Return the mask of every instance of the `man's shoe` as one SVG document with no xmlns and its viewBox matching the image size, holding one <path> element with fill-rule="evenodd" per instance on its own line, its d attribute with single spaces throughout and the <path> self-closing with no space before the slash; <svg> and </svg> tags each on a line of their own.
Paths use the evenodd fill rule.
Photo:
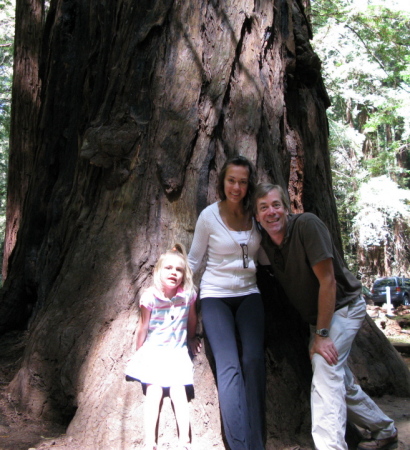
<svg viewBox="0 0 410 450">
<path fill-rule="evenodd" d="M 358 447 L 358 450 L 390 450 L 398 448 L 398 434 L 396 429 L 394 434 L 391 437 L 382 439 L 368 439 L 361 441 Z"/>
</svg>

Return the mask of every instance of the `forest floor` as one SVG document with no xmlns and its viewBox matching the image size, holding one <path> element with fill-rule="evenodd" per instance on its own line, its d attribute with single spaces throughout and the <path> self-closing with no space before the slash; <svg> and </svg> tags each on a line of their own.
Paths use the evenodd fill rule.
<svg viewBox="0 0 410 450">
<path fill-rule="evenodd" d="M 26 337 L 25 333 L 19 332 L 10 332 L 1 337 L 0 342 L 0 450 L 27 450 L 35 447 L 44 441 L 51 442 L 50 438 L 56 437 L 64 433 L 65 429 L 52 423 L 34 420 L 23 412 L 17 410 L 9 398 L 6 390 L 8 385 L 14 376 L 17 370 L 24 351 Z"/>
<path fill-rule="evenodd" d="M 33 420 L 29 415 L 17 410 L 7 396 L 7 387 L 16 372 L 25 347 L 25 334 L 20 332 L 11 332 L 0 338 L 0 450 L 35 450 L 52 449 L 81 450 L 70 438 L 64 435 L 65 431 L 64 427 L 49 422 Z M 399 450 L 410 450 L 410 398 L 403 398 L 386 395 L 382 397 L 374 399 L 384 412 L 395 420 L 399 433 Z M 410 371 L 410 354 L 403 353 L 410 348 L 410 334 L 402 336 L 398 328 L 393 325 L 387 326 L 385 319 L 379 319 L 383 314 L 376 310 L 379 317 L 375 317 L 375 321 L 385 334 L 391 339 L 400 340 L 404 346 L 402 356 Z M 369 315 L 374 314 L 375 309 L 369 309 Z"/>
</svg>

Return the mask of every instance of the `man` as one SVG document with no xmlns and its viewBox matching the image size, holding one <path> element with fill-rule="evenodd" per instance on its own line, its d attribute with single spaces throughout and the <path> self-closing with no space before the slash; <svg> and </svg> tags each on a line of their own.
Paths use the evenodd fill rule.
<svg viewBox="0 0 410 450">
<path fill-rule="evenodd" d="M 366 314 L 365 303 L 361 295 L 361 284 L 346 268 L 332 241 L 329 231 L 321 220 L 312 213 L 290 214 L 289 200 L 280 186 L 265 183 L 258 185 L 254 196 L 256 219 L 262 227 L 262 245 L 268 257 L 276 278 L 281 284 L 291 302 L 310 325 L 311 337 L 309 349 L 313 371 L 311 395 L 312 427 L 312 434 L 316 448 L 320 450 L 337 449 L 348 449 L 345 439 L 346 420 L 371 431 L 371 438 L 360 443 L 358 450 L 384 450 L 398 448 L 397 431 L 392 420 L 386 416 L 355 382 L 347 362 L 352 343 Z"/>
</svg>

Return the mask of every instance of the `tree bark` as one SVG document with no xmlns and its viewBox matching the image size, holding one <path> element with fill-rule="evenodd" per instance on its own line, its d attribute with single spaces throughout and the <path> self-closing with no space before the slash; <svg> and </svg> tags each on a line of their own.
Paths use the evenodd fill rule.
<svg viewBox="0 0 410 450">
<path fill-rule="evenodd" d="M 255 161 L 261 180 L 272 180 L 288 189 L 294 211 L 313 211 L 325 221 L 340 246 L 339 233 L 328 158 L 326 107 L 330 105 L 320 73 L 320 62 L 308 43 L 312 33 L 299 0 L 227 1 L 111 0 L 96 3 L 74 0 L 52 0 L 43 31 L 43 46 L 40 60 L 41 106 L 27 140 L 35 143 L 28 189 L 19 191 L 25 202 L 17 241 L 11 257 L 0 309 L 0 331 L 27 325 L 30 337 L 20 369 L 9 387 L 10 397 L 36 415 L 66 423 L 73 448 L 128 448 L 142 443 L 142 393 L 139 384 L 125 381 L 123 369 L 134 348 L 140 291 L 151 283 L 152 269 L 160 253 L 178 240 L 189 248 L 198 213 L 216 198 L 216 176 L 226 158 L 238 152 Z M 277 449 L 297 443 L 310 446 L 309 389 L 310 367 L 306 347 L 306 329 L 266 274 L 259 275 L 265 301 L 267 322 L 267 448 Z M 195 362 L 195 393 L 191 402 L 192 436 L 195 449 L 223 448 L 217 396 L 208 345 Z M 175 422 L 168 398 L 164 402 L 159 426 L 160 442 L 176 443 Z M 396 377 L 404 376 L 406 368 L 397 361 Z"/>
</svg>

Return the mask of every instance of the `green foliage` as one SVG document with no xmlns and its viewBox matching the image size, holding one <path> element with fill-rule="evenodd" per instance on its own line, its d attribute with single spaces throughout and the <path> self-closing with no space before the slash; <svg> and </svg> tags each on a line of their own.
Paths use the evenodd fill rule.
<svg viewBox="0 0 410 450">
<path fill-rule="evenodd" d="M 341 227 L 346 259 L 351 269 L 356 268 L 357 246 L 382 245 L 388 241 L 387 235 L 394 220 L 409 220 L 404 202 L 388 201 L 381 193 L 375 194 L 374 180 L 386 190 L 388 199 L 404 192 L 399 187 L 410 188 L 410 6 L 402 1 L 408 12 L 402 11 L 394 5 L 399 0 L 312 0 L 312 22 L 314 30 L 314 47 L 322 61 L 322 73 L 332 104 L 328 111 L 330 127 L 330 144 L 333 173 L 333 183 Z"/>
<path fill-rule="evenodd" d="M 0 0 L 0 117 L 10 117 L 10 112 L 12 81 L 13 59 L 14 22 L 14 1 L 8 0 Z M 9 132 L 9 122 L 3 123 L 2 119 L 3 130 L 7 133 Z"/>
<path fill-rule="evenodd" d="M 353 13 L 349 21 L 346 25 L 359 39 L 367 53 L 382 70 L 385 74 L 384 82 L 388 86 L 395 88 L 401 88 L 408 91 L 409 87 L 404 79 L 402 74 L 408 70 L 408 64 L 405 59 L 409 53 L 410 47 L 410 36 L 409 31 L 410 19 L 408 14 L 390 9 L 379 5 L 380 6 L 370 6 L 364 11 L 360 11 Z"/>
<path fill-rule="evenodd" d="M 375 175 L 395 173 L 400 172 L 395 156 L 397 149 L 410 143 L 410 83 L 410 14 L 384 6 L 389 2 L 380 0 L 377 4 L 368 5 L 363 1 L 332 2 L 328 0 L 314 0 L 312 10 L 315 33 L 314 46 L 323 63 L 323 74 L 333 105 L 329 113 L 330 119 L 347 123 L 365 135 L 370 153 L 364 157 L 381 160 L 368 167 L 371 171 L 376 167 Z M 407 174 L 402 171 L 404 183 Z"/>
<path fill-rule="evenodd" d="M 342 47 L 332 49 L 331 53 L 337 55 L 339 50 L 345 51 L 345 47 L 349 47 L 350 55 L 348 61 L 353 61 L 357 54 L 363 58 L 373 62 L 385 73 L 385 80 L 390 86 L 399 87 L 403 83 L 407 84 L 408 89 L 410 37 L 409 31 L 410 15 L 406 12 L 393 8 L 392 1 L 382 0 L 375 2 L 367 2 L 363 0 L 348 0 L 335 2 L 327 0 L 312 0 L 312 18 L 315 36 L 325 30 L 328 35 L 333 27 L 339 36 L 339 42 Z"/>
</svg>

